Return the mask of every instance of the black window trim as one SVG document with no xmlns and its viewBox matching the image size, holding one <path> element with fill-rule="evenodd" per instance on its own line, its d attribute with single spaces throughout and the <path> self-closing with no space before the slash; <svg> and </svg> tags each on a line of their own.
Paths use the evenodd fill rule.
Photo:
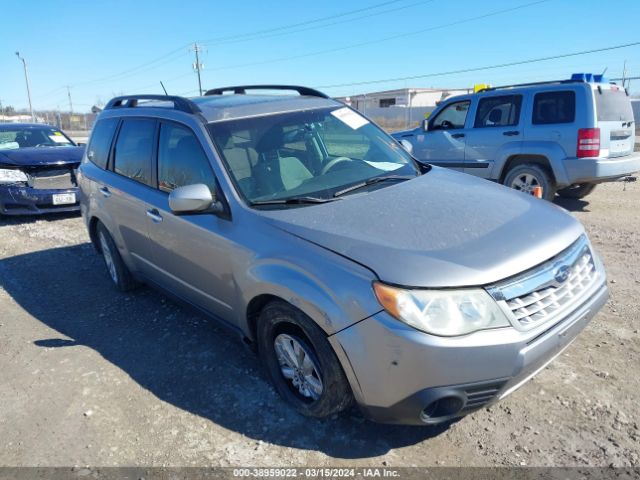
<svg viewBox="0 0 640 480">
<path fill-rule="evenodd" d="M 137 116 L 130 116 L 120 117 L 112 142 L 106 169 L 107 170 L 120 177 L 135 183 L 154 190 L 153 184 L 157 184 L 157 175 L 155 174 L 153 166 L 154 160 L 157 156 L 158 137 L 159 129 L 159 118 L 147 116 Z M 136 120 L 150 120 L 154 122 L 154 132 L 151 156 L 150 160 L 151 164 L 151 176 L 150 180 L 151 184 L 143 183 L 121 174 L 115 171 L 115 147 L 121 131 L 124 121 L 131 119 Z"/>
<path fill-rule="evenodd" d="M 468 103 L 469 105 L 466 118 L 465 116 L 465 124 L 460 128 L 447 129 L 443 130 L 444 129 L 437 129 L 433 131 L 440 131 L 440 130 L 444 131 L 459 130 L 466 128 L 466 126 L 468 115 L 471 109 L 472 99 L 465 99 L 463 100 L 453 100 L 442 107 L 442 109 L 431 119 L 429 119 L 428 128 L 428 132 L 433 130 L 433 125 L 439 116 L 447 109 L 451 106 L 456 104 L 463 103 Z"/>
<path fill-rule="evenodd" d="M 524 95 L 521 93 L 507 93 L 509 94 L 493 95 L 483 96 L 478 99 L 472 128 L 476 129 L 493 128 L 511 128 L 519 126 L 522 122 L 523 116 Z M 487 101 L 498 98 L 514 98 L 519 96 L 520 100 L 520 104 L 517 113 L 517 121 L 515 124 L 495 125 L 478 125 L 478 114 L 480 111 L 481 102 L 487 100 Z M 510 102 L 515 105 L 514 101 Z"/>
<path fill-rule="evenodd" d="M 553 89 L 535 92 L 532 99 L 531 116 L 531 125 L 539 126 L 558 125 L 567 125 L 576 123 L 577 113 L 577 101 L 578 97 L 574 89 L 566 89 Z M 551 93 L 571 93 L 573 96 L 574 104 L 573 113 L 573 117 L 571 121 L 562 122 L 558 122 L 542 123 L 534 121 L 535 115 L 536 99 L 538 95 L 547 94 Z"/>
</svg>

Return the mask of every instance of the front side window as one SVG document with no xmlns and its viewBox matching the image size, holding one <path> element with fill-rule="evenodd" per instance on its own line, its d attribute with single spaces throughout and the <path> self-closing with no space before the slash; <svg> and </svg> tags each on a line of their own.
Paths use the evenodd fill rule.
<svg viewBox="0 0 640 480">
<path fill-rule="evenodd" d="M 6 150 L 27 148 L 48 147 L 68 147 L 75 146 L 74 142 L 58 129 L 51 127 L 44 127 L 36 126 L 34 127 L 25 127 L 21 128 L 7 127 L 0 128 L 0 150 Z"/>
<path fill-rule="evenodd" d="M 450 104 L 434 117 L 429 126 L 429 130 L 445 130 L 460 129 L 464 128 L 468 112 L 470 105 L 470 101 L 464 101 L 460 102 L 457 102 Z"/>
<path fill-rule="evenodd" d="M 480 99 L 476 115 L 474 126 L 476 128 L 516 126 L 519 122 L 522 99 L 522 95 L 506 95 L 502 96 L 487 97 Z"/>
<path fill-rule="evenodd" d="M 165 192 L 170 192 L 179 187 L 201 183 L 207 185 L 213 193 L 215 185 L 215 179 L 208 160 L 196 136 L 189 128 L 171 123 L 161 123 L 158 150 L 158 188 Z"/>
<path fill-rule="evenodd" d="M 576 103 L 574 91 L 558 91 L 554 92 L 547 92 L 537 93 L 534 97 L 532 123 L 539 125 L 567 123 L 572 123 L 575 118 L 575 109 Z"/>
<path fill-rule="evenodd" d="M 112 141 L 118 122 L 117 118 L 107 118 L 109 119 L 99 120 L 94 127 L 91 136 L 90 143 L 87 148 L 87 158 L 93 163 L 101 168 L 105 169 L 107 165 L 108 157 Z"/>
<path fill-rule="evenodd" d="M 226 167 L 237 188 L 250 204 L 276 200 L 282 201 L 296 197 L 312 197 L 316 200 L 331 200 L 345 189 L 377 177 L 395 177 L 384 181 L 375 181 L 376 188 L 382 188 L 401 179 L 416 177 L 419 173 L 417 166 L 401 146 L 377 127 L 356 112 L 346 107 L 337 107 L 270 115 L 211 123 L 209 130 Z"/>
<path fill-rule="evenodd" d="M 144 184 L 151 185 L 151 165 L 156 123 L 155 120 L 147 119 L 124 119 L 115 145 L 114 160 L 114 171 L 119 174 L 127 177 Z"/>
</svg>

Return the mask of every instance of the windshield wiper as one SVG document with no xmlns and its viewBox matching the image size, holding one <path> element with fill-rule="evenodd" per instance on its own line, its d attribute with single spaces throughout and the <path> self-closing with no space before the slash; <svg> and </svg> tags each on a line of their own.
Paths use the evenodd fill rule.
<svg viewBox="0 0 640 480">
<path fill-rule="evenodd" d="M 317 204 L 330 202 L 337 200 L 334 198 L 322 198 L 307 196 L 296 196 L 283 199 L 266 200 L 262 201 L 257 201 L 251 202 L 251 206 L 262 205 L 277 205 L 300 204 Z"/>
<path fill-rule="evenodd" d="M 385 176 L 380 176 L 371 178 L 363 182 L 352 185 L 341 190 L 335 192 L 333 196 L 338 197 L 362 188 L 382 182 L 389 181 L 402 181 L 417 178 L 414 176 L 390 175 Z"/>
</svg>

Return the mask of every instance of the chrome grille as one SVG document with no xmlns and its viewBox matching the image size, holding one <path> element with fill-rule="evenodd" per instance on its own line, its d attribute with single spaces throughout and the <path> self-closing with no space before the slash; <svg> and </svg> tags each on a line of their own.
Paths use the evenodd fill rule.
<svg viewBox="0 0 640 480">
<path fill-rule="evenodd" d="M 579 305 L 581 299 L 585 298 L 587 294 L 596 281 L 598 274 L 592 252 L 584 235 L 574 244 L 555 258 L 515 279 L 492 287 L 488 291 L 498 302 L 503 309 L 524 329 L 528 329 L 558 317 L 564 313 Z"/>
</svg>

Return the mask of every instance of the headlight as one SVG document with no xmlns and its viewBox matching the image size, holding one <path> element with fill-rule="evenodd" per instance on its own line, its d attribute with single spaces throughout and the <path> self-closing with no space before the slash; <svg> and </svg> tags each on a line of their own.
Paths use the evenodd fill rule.
<svg viewBox="0 0 640 480">
<path fill-rule="evenodd" d="M 439 290 L 401 289 L 375 282 L 373 287 L 379 302 L 387 312 L 399 320 L 419 330 L 438 336 L 459 336 L 480 330 L 510 326 L 509 321 L 496 303 L 487 292 L 481 289 Z"/>
<path fill-rule="evenodd" d="M 0 184 L 5 184 L 21 182 L 27 182 L 28 178 L 25 173 L 19 170 L 11 169 L 0 169 Z"/>
</svg>

